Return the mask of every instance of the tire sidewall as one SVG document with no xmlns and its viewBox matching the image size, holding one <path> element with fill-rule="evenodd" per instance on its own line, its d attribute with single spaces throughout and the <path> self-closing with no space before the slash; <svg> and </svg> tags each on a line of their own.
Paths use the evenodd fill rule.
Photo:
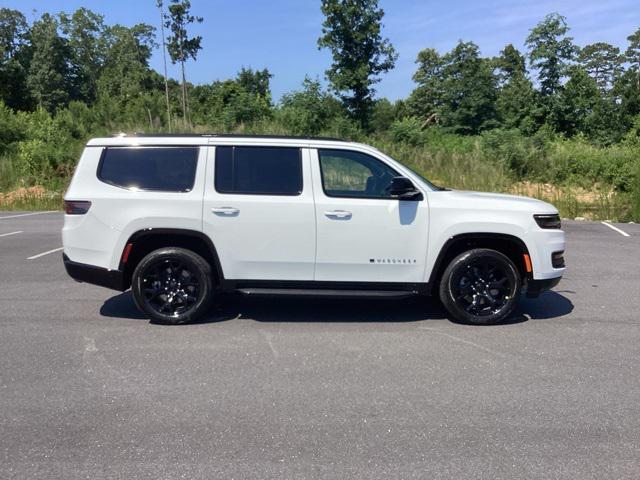
<svg viewBox="0 0 640 480">
<path fill-rule="evenodd" d="M 210 264 L 200 256 L 192 251 L 180 248 L 163 248 L 151 252 L 141 260 L 135 269 L 132 278 L 132 290 L 134 302 L 139 309 L 149 317 L 153 323 L 172 325 L 183 324 L 195 320 L 205 312 L 211 302 L 213 294 L 213 285 Z M 180 259 L 197 277 L 200 284 L 201 293 L 197 302 L 187 311 L 177 316 L 162 314 L 151 307 L 146 301 L 142 290 L 144 273 L 152 266 L 160 262 Z"/>
<path fill-rule="evenodd" d="M 445 270 L 440 283 L 440 299 L 447 310 L 457 322 L 478 325 L 488 325 L 500 323 L 508 319 L 518 303 L 521 289 L 521 276 L 513 261 L 503 254 L 497 251 L 489 249 L 474 249 L 460 254 L 452 260 Z M 484 316 L 479 316 L 473 315 L 467 312 L 456 303 L 453 297 L 453 291 L 452 284 L 454 273 L 462 266 L 476 259 L 488 256 L 498 261 L 504 266 L 506 272 L 514 283 L 515 287 L 512 291 L 511 297 L 503 309 L 499 312 L 495 314 Z"/>
</svg>

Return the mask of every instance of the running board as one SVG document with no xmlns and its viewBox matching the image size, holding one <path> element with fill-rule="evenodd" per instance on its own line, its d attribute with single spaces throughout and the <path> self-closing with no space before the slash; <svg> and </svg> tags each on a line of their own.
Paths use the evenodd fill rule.
<svg viewBox="0 0 640 480">
<path fill-rule="evenodd" d="M 412 291 L 368 290 L 364 289 L 358 290 L 336 289 L 307 289 L 285 288 L 241 288 L 236 291 L 248 296 L 269 295 L 311 296 L 316 297 L 357 297 L 380 298 L 404 298 L 416 295 L 418 292 Z"/>
</svg>

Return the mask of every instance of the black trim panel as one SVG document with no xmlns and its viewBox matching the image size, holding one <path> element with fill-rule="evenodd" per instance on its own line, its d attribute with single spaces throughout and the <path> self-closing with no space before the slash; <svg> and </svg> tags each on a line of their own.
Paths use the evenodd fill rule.
<svg viewBox="0 0 640 480">
<path fill-rule="evenodd" d="M 424 295 L 429 293 L 429 286 L 425 283 L 374 282 L 344 282 L 322 281 L 287 281 L 265 280 L 224 280 L 222 284 L 223 290 L 228 291 L 261 289 L 278 290 L 285 294 L 285 290 L 300 291 L 340 291 L 361 292 L 365 294 L 372 291 L 377 292 L 393 292 Z"/>
<path fill-rule="evenodd" d="M 104 268 L 72 261 L 63 252 L 63 260 L 66 271 L 73 279 L 79 282 L 87 283 L 96 285 L 119 291 L 125 291 L 124 279 L 123 272 L 119 270 L 109 270 Z"/>
<path fill-rule="evenodd" d="M 454 236 L 448 239 L 442 247 L 435 262 L 430 274 L 429 283 L 433 285 L 439 272 L 439 271 L 445 267 L 443 264 L 447 256 L 448 249 L 456 242 L 461 241 L 472 241 L 475 239 L 487 240 L 485 239 L 496 239 L 513 242 L 517 244 L 523 253 L 529 254 L 528 250 L 524 242 L 519 238 L 511 235 L 486 232 L 477 232 L 475 233 L 465 233 Z M 532 273 L 528 273 L 526 278 L 532 278 Z"/>
<path fill-rule="evenodd" d="M 193 237 L 202 240 L 208 247 L 214 261 L 215 265 L 211 265 L 215 270 L 221 283 L 224 281 L 224 275 L 217 251 L 214 244 L 209 236 L 200 231 L 184 229 L 158 228 L 147 228 L 136 232 L 131 235 L 125 244 L 125 248 L 128 243 L 133 243 L 135 248 L 135 243 L 146 236 L 161 235 L 180 235 Z M 120 262 L 120 269 L 126 267 Z"/>
<path fill-rule="evenodd" d="M 558 285 L 562 277 L 557 277 L 555 278 L 539 280 L 527 280 L 526 296 L 529 298 L 537 298 L 541 293 L 550 289 Z"/>
</svg>

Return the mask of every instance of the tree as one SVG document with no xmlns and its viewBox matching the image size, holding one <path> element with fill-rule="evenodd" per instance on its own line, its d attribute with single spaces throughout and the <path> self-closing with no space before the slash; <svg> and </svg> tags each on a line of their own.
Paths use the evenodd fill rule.
<svg viewBox="0 0 640 480">
<path fill-rule="evenodd" d="M 410 113 L 414 116 L 425 120 L 428 118 L 435 118 L 440 107 L 441 107 L 443 94 L 442 89 L 443 74 L 442 71 L 446 62 L 434 48 L 428 48 L 419 52 L 416 61 L 418 68 L 412 77 L 418 86 L 410 95 L 408 102 L 408 106 Z"/>
<path fill-rule="evenodd" d="M 629 70 L 635 74 L 636 80 L 636 84 L 638 89 L 638 93 L 640 96 L 640 27 L 633 34 L 627 37 L 628 42 L 629 40 L 629 45 L 625 52 L 626 61 L 630 64 Z"/>
<path fill-rule="evenodd" d="M 159 8 L 161 23 L 160 21 L 161 35 L 163 59 L 163 67 L 165 94 L 165 98 L 167 113 L 167 125 L 170 133 L 172 129 L 171 122 L 171 110 L 169 92 L 169 86 L 167 68 L 167 62 L 166 58 L 167 50 L 166 40 L 164 28 L 164 24 L 165 18 L 163 0 L 157 0 L 156 3 L 158 10 Z"/>
<path fill-rule="evenodd" d="M 267 99 L 270 101 L 271 97 L 270 86 L 270 80 L 273 76 L 267 68 L 260 71 L 258 70 L 254 71 L 250 68 L 242 67 L 237 76 L 237 81 L 247 92 L 258 95 Z"/>
<path fill-rule="evenodd" d="M 318 41 L 319 48 L 327 48 L 332 52 L 333 63 L 326 73 L 328 79 L 350 113 L 361 125 L 366 127 L 375 92 L 373 85 L 379 81 L 379 75 L 388 71 L 394 67 L 397 55 L 389 40 L 382 37 L 381 32 L 384 11 L 378 7 L 378 0 L 322 0 L 321 9 L 325 17 L 321 36 Z"/>
<path fill-rule="evenodd" d="M 201 48 L 202 36 L 197 36 L 189 38 L 187 28 L 190 24 L 203 22 L 203 17 L 196 17 L 190 14 L 191 5 L 189 0 L 171 0 L 165 22 L 165 27 L 171 31 L 172 35 L 168 37 L 168 51 L 173 64 L 180 63 L 182 80 L 182 101 L 183 117 L 186 125 L 190 125 L 188 106 L 188 98 L 185 68 L 185 64 L 190 58 L 195 60 L 198 52 Z"/>
<path fill-rule="evenodd" d="M 580 51 L 579 60 L 584 69 L 596 82 L 601 91 L 605 92 L 610 89 L 616 79 L 622 71 L 621 65 L 622 61 L 619 48 L 603 42 L 598 42 L 586 46 Z"/>
<path fill-rule="evenodd" d="M 28 25 L 25 16 L 19 11 L 6 8 L 0 8 L 0 99 L 8 106 L 14 109 L 29 109 L 29 94 L 25 86 L 25 81 L 28 64 L 26 56 L 27 48 Z"/>
<path fill-rule="evenodd" d="M 155 44 L 154 28 L 146 24 L 139 24 L 130 28 L 119 25 L 110 26 L 106 31 L 108 48 L 102 73 L 98 81 L 98 95 L 101 112 L 106 116 L 105 123 L 108 124 L 115 119 L 127 117 L 129 112 L 135 112 L 133 117 L 140 118 L 140 109 L 146 110 L 149 106 L 144 104 L 149 94 L 153 92 L 158 85 L 159 76 L 150 70 L 148 63 Z"/>
<path fill-rule="evenodd" d="M 575 57 L 577 51 L 572 38 L 567 36 L 569 28 L 564 17 L 556 13 L 548 14 L 538 25 L 531 30 L 526 40 L 526 44 L 529 49 L 529 60 L 532 67 L 538 69 L 538 79 L 541 87 L 541 91 L 544 96 L 552 96 L 560 90 L 562 78 L 566 75 L 569 64 Z"/>
<path fill-rule="evenodd" d="M 66 36 L 66 42 L 71 55 L 70 62 L 71 88 L 70 97 L 90 104 L 95 100 L 97 92 L 97 81 L 103 64 L 106 51 L 103 16 L 84 8 L 80 8 L 71 15 L 63 13 L 59 15 L 61 30 Z"/>
<path fill-rule="evenodd" d="M 516 75 L 507 82 L 499 91 L 496 103 L 497 112 L 499 120 L 503 127 L 510 129 L 519 129 L 523 134 L 532 135 L 536 131 L 540 121 L 541 113 L 538 104 L 538 97 L 537 93 L 534 89 L 531 81 L 525 75 Z"/>
<path fill-rule="evenodd" d="M 540 119 L 540 113 L 538 105 L 538 98 L 531 82 L 527 76 L 526 59 L 512 44 L 508 44 L 493 61 L 501 87 L 498 94 L 496 103 L 497 115 L 502 126 L 507 129 L 517 129 L 526 134 L 533 134 L 537 129 Z"/>
<path fill-rule="evenodd" d="M 428 120 L 435 113 L 442 125 L 451 128 L 455 133 L 474 134 L 497 125 L 495 105 L 497 93 L 497 79 L 493 72 L 493 67 L 490 61 L 480 57 L 478 46 L 471 42 L 460 41 L 452 51 L 441 57 L 433 48 L 424 50 L 418 54 L 419 67 L 413 78 L 419 85 L 409 98 L 412 112 L 424 120 Z"/>
<path fill-rule="evenodd" d="M 324 91 L 319 80 L 314 80 L 306 77 L 302 84 L 302 90 L 284 94 L 277 113 L 280 120 L 292 133 L 300 135 L 316 135 L 328 128 L 331 121 L 344 113 L 340 102 L 328 92 Z"/>
<path fill-rule="evenodd" d="M 520 51 L 511 44 L 509 44 L 500 52 L 500 56 L 495 59 L 494 62 L 495 68 L 498 69 L 501 83 L 505 83 L 515 78 L 518 78 L 526 76 L 526 61 L 524 56 L 520 52 Z"/>
<path fill-rule="evenodd" d="M 579 66 L 573 66 L 570 71 L 570 76 L 568 81 L 560 95 L 560 101 L 559 101 L 561 116 L 559 120 L 560 131 L 570 136 L 572 136 L 578 133 L 590 134 L 589 128 L 594 121 L 593 117 L 596 109 L 597 104 L 601 101 L 600 93 L 595 79 L 589 76 L 585 70 Z"/>
<path fill-rule="evenodd" d="M 70 71 L 69 64 L 71 53 L 67 41 L 58 34 L 58 21 L 46 12 L 40 19 L 33 24 L 29 32 L 29 39 L 31 46 L 31 58 L 26 83 L 38 107 L 52 112 L 66 105 L 69 99 L 70 83 Z"/>
</svg>

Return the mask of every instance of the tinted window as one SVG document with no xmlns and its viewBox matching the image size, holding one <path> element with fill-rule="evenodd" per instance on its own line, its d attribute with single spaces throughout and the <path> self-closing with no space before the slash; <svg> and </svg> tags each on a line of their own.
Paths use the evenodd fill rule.
<svg viewBox="0 0 640 480">
<path fill-rule="evenodd" d="M 328 196 L 337 197 L 382 198 L 391 198 L 387 190 L 392 178 L 399 175 L 396 171 L 382 162 L 368 155 L 358 152 L 342 150 L 319 150 L 320 163 L 322 175 L 323 189 Z"/>
<path fill-rule="evenodd" d="M 216 147 L 215 176 L 215 187 L 218 192 L 223 193 L 277 195 L 299 195 L 302 190 L 302 171 L 300 153 L 299 148 L 269 147 Z"/>
<path fill-rule="evenodd" d="M 136 147 L 128 148 L 112 147 L 105 150 L 99 167 L 98 176 L 100 180 L 113 185 L 130 189 L 161 191 L 184 192 L 189 191 L 193 188 L 199 150 L 199 147 Z"/>
</svg>

